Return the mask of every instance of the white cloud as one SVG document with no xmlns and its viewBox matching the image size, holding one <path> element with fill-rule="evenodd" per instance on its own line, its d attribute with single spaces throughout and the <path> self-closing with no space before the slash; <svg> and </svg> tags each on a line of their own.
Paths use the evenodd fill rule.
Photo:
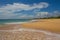
<svg viewBox="0 0 60 40">
<path fill-rule="evenodd" d="M 57 11 L 52 12 L 54 13 L 53 16 L 60 16 L 60 12 L 56 10 Z"/>
<path fill-rule="evenodd" d="M 31 15 L 23 14 L 25 15 L 17 16 L 22 19 L 24 18 L 26 19 L 31 18 L 35 18 L 33 17 L 35 16 Z"/>
<path fill-rule="evenodd" d="M 57 10 L 58 11 L 49 12 L 47 15 L 47 17 L 53 17 L 60 16 L 60 12 Z"/>
<path fill-rule="evenodd" d="M 47 17 L 48 13 L 49 12 L 37 12 L 36 15 L 39 19 L 40 18 Z"/>
<path fill-rule="evenodd" d="M 43 9 L 41 8 L 46 8 L 50 5 L 49 4 L 45 2 L 42 2 L 37 4 L 34 3 L 33 5 L 29 5 L 21 3 L 19 3 L 7 4 L 6 6 L 2 6 L 0 9 L 0 18 L 14 18 L 12 17 L 21 18 L 28 18 L 29 17 L 30 18 L 35 16 L 31 15 L 29 15 L 23 14 L 21 17 L 21 15 L 18 17 L 16 16 L 20 14 L 14 14 L 14 12 L 18 11 L 27 10 L 31 10 L 36 8 Z"/>
<path fill-rule="evenodd" d="M 60 11 L 54 11 L 54 13 L 58 13 Z"/>
<path fill-rule="evenodd" d="M 8 4 L 5 6 L 4 6 L 1 8 L 0 9 L 5 10 L 29 10 L 37 8 L 47 8 L 49 4 L 45 2 L 42 2 L 38 4 L 33 4 L 32 6 L 30 5 L 19 3 Z"/>
<path fill-rule="evenodd" d="M 35 3 L 33 7 L 36 8 L 46 8 L 50 5 L 49 4 L 45 2 L 40 2 L 42 3 L 36 4 Z"/>
</svg>

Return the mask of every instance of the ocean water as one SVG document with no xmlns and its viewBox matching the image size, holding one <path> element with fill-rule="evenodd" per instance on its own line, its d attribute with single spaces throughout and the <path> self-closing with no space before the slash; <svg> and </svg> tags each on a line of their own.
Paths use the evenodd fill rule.
<svg viewBox="0 0 60 40">
<path fill-rule="evenodd" d="M 4 24 L 13 23 L 21 23 L 30 21 L 32 19 L 0 19 L 0 24 Z"/>
</svg>

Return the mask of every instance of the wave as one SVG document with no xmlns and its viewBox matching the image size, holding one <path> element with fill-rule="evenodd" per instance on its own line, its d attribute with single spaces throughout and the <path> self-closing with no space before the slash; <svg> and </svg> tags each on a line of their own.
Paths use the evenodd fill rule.
<svg viewBox="0 0 60 40">
<path fill-rule="evenodd" d="M 49 35 L 59 36 L 60 38 L 60 34 L 50 32 L 42 30 L 37 30 L 33 29 L 21 28 L 20 27 L 19 31 L 25 31 L 36 32 L 41 32 L 46 34 Z"/>
<path fill-rule="evenodd" d="M 48 32 L 43 30 L 35 30 L 35 29 L 21 28 L 17 30 L 0 30 L 0 32 L 9 32 L 10 33 L 10 32 L 15 34 L 15 33 L 18 33 L 16 35 L 18 35 L 19 34 L 19 35 L 24 35 L 24 36 L 21 36 L 22 38 L 24 38 L 24 36 L 28 35 L 28 37 L 30 38 L 29 35 L 31 35 L 32 33 L 33 37 L 31 36 L 32 38 L 34 38 L 38 40 L 38 38 L 41 38 L 41 39 L 39 39 L 39 40 L 43 39 L 41 37 L 42 37 L 41 35 L 43 35 L 44 40 L 60 40 L 60 34 L 53 33 L 48 31 Z M 40 33 L 43 33 L 43 34 L 39 35 Z M 44 36 L 43 34 L 45 34 Z M 26 39 L 27 37 L 25 37 Z M 11 34 L 11 35 L 13 35 Z M 34 35 L 36 35 L 34 36 Z M 20 34 L 19 33 L 20 33 Z M 21 33 L 22 33 L 22 34 Z M 29 34 L 30 33 L 30 34 Z M 39 33 L 39 34 L 38 34 Z M 5 35 L 5 34 L 4 35 Z M 35 37 L 36 36 L 36 37 Z M 22 39 L 21 40 L 22 40 Z"/>
<path fill-rule="evenodd" d="M 13 22 L 3 23 L 6 24 L 21 24 L 31 22 L 35 22 L 39 20 L 29 20 L 31 21 L 19 22 Z"/>
<path fill-rule="evenodd" d="M 26 22 L 11 22 L 7 23 L 3 23 L 6 24 L 17 24 L 28 23 Z"/>
<path fill-rule="evenodd" d="M 30 20 L 34 22 L 37 21 L 39 20 L 37 20 Z"/>
<path fill-rule="evenodd" d="M 35 32 L 41 32 L 47 35 L 56 36 L 60 37 L 60 34 L 54 33 L 48 31 L 40 30 L 33 29 L 25 28 L 20 28 L 16 30 L 0 30 L 0 33 L 2 31 L 6 32 L 10 32 L 19 31 L 24 31 Z"/>
</svg>

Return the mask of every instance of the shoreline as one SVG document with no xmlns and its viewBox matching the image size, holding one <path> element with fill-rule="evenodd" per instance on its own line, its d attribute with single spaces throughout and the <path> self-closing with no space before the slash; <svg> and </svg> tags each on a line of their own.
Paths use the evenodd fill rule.
<svg viewBox="0 0 60 40">
<path fill-rule="evenodd" d="M 43 40 L 41 39 L 48 40 L 46 39 L 51 40 L 49 39 L 53 40 L 57 39 L 55 40 L 60 40 L 60 34 L 53 33 L 41 30 L 29 29 L 25 28 L 21 28 L 17 30 L 0 30 L 0 32 L 1 36 L 0 36 L 2 40 L 2 36 L 4 40 L 5 38 L 6 40 L 10 39 L 11 40 L 12 39 L 13 40 L 17 39 L 22 40 L 24 39 L 24 40 Z M 27 38 L 25 39 L 23 38 Z M 30 39 L 28 39 L 28 38 L 29 38 Z"/>
<path fill-rule="evenodd" d="M 37 29 L 41 30 L 39 29 L 44 30 L 52 32 L 59 33 L 60 35 L 60 19 L 39 19 L 36 21 L 34 21 L 30 23 L 26 23 L 20 24 L 25 28 L 30 28 Z"/>
<path fill-rule="evenodd" d="M 21 22 L 14 22 L 4 23 L 5 25 L 10 24 L 22 24 L 26 23 L 35 22 L 39 20 L 29 20 L 31 21 Z"/>
<path fill-rule="evenodd" d="M 36 19 L 38 20 L 33 20 L 23 23 L 19 24 L 21 23 L 15 24 L 10 24 L 2 25 L 2 27 L 0 27 L 0 30 L 9 30 L 12 29 L 10 30 L 14 29 L 18 29 L 22 27 L 23 28 L 30 28 L 40 30 L 44 30 L 52 32 L 59 33 L 60 35 L 60 19 Z M 0 24 L 0 26 L 1 26 L 1 25 Z"/>
<path fill-rule="evenodd" d="M 47 35 L 56 36 L 60 37 L 60 34 L 54 33 L 48 31 L 42 30 L 31 29 L 25 28 L 21 28 L 17 30 L 0 30 L 0 32 L 14 32 L 23 31 L 34 32 L 41 32 Z"/>
</svg>

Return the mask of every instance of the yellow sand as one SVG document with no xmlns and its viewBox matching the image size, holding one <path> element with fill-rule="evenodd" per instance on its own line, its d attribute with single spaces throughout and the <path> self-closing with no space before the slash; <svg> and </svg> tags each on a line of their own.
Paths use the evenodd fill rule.
<svg viewBox="0 0 60 40">
<path fill-rule="evenodd" d="M 41 29 L 53 32 L 60 33 L 60 19 L 40 19 L 34 22 L 27 23 L 21 24 L 24 28 L 32 28 L 37 29 Z"/>
</svg>

